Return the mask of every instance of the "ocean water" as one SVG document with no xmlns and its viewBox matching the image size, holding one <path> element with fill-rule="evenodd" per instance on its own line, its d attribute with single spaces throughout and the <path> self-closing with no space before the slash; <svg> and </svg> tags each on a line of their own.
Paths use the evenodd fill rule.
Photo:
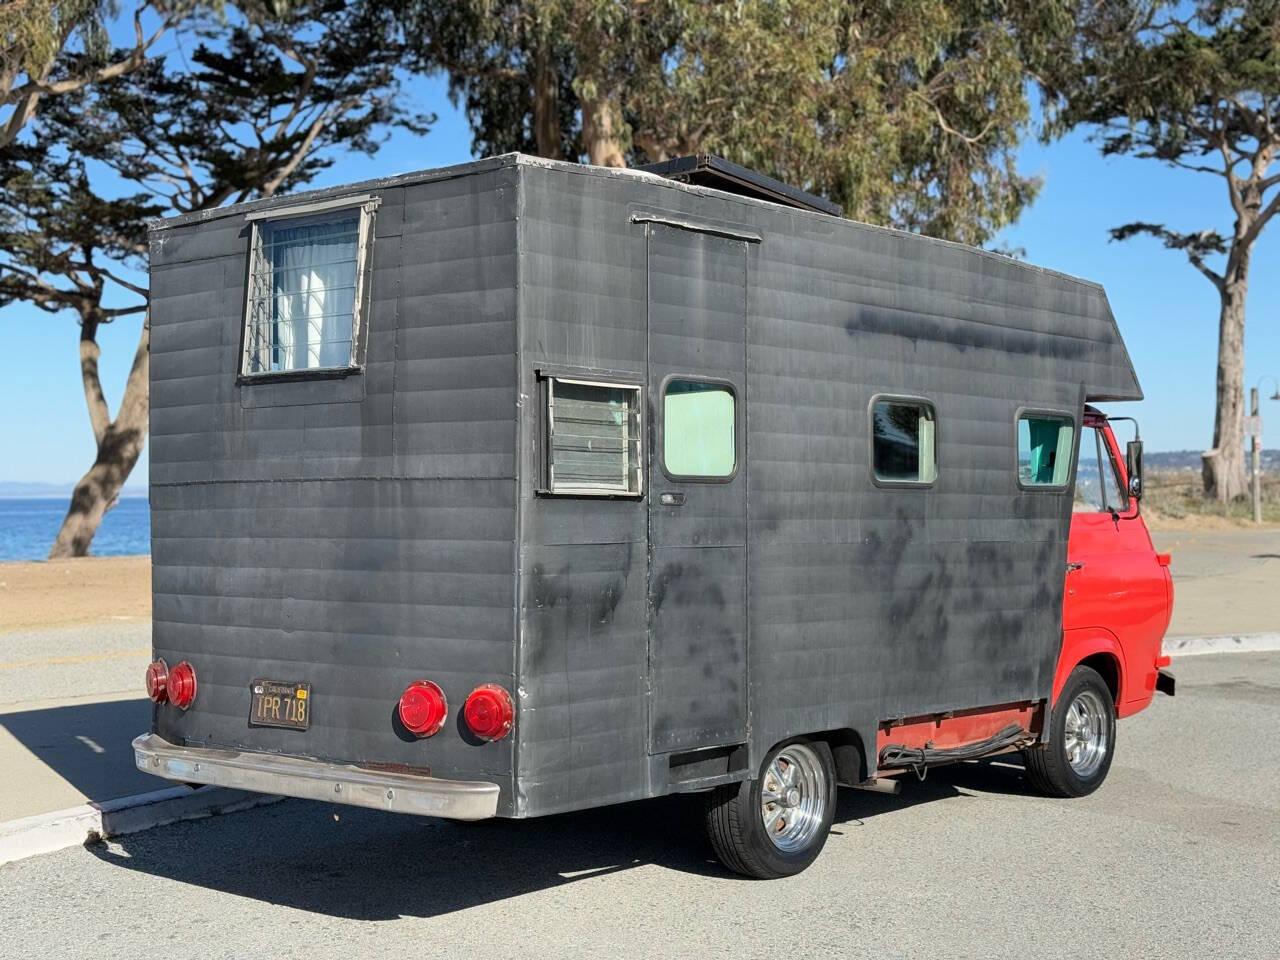
<svg viewBox="0 0 1280 960">
<path fill-rule="evenodd" d="M 45 560 L 66 513 L 69 498 L 0 498 L 0 561 Z M 116 507 L 108 511 L 92 543 L 90 554 L 100 556 L 150 554 L 150 520 L 148 499 L 142 495 L 121 498 Z"/>
</svg>

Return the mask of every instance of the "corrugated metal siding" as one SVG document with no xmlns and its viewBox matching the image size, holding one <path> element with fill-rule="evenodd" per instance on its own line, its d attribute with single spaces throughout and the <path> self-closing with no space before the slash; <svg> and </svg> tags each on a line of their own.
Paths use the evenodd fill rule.
<svg viewBox="0 0 1280 960">
<path fill-rule="evenodd" d="M 497 780 L 510 810 L 511 743 L 471 743 L 455 725 L 465 695 L 480 681 L 514 685 L 513 633 L 516 412 L 516 173 L 508 168 L 375 191 L 382 201 L 376 213 L 364 372 L 347 379 L 236 385 L 249 237 L 242 215 L 179 225 L 158 232 L 153 239 L 152 470 L 155 650 L 171 662 L 188 657 L 197 665 L 201 693 L 191 711 L 159 710 L 157 731 L 170 740 L 317 756 L 342 761 L 401 763 L 432 768 L 439 775 Z M 250 679 L 310 680 L 314 689 L 313 726 L 307 733 L 247 727 Z M 392 715 L 401 689 L 418 676 L 439 681 L 451 702 L 450 725 L 426 742 L 397 734 Z"/>
<path fill-rule="evenodd" d="M 524 169 L 521 331 L 523 394 L 534 397 L 532 370 L 545 362 L 643 373 L 643 226 L 628 221 L 635 211 L 764 236 L 749 266 L 747 331 L 748 647 L 753 754 L 793 734 L 851 726 L 872 744 L 880 718 L 1047 696 L 1058 647 L 1070 493 L 1024 493 L 1016 487 L 1015 412 L 1023 404 L 1079 412 L 1083 398 L 1136 398 L 1141 395 L 1102 290 L 1095 286 L 978 251 L 623 175 L 531 162 Z M 536 813 L 637 796 L 662 788 L 660 766 L 648 782 L 636 762 L 644 716 L 642 505 L 631 502 L 536 499 L 523 488 L 522 678 L 530 698 L 520 745 L 519 776 L 528 809 Z M 878 392 L 927 396 L 938 408 L 939 480 L 928 490 L 887 489 L 872 484 L 869 467 L 868 404 Z M 603 595 L 622 601 L 593 620 Z M 526 444 L 525 469 L 536 466 Z"/>
<path fill-rule="evenodd" d="M 649 758 L 649 558 L 645 501 L 536 497 L 536 369 L 610 372 L 643 383 L 648 372 L 645 225 L 630 221 L 637 210 L 759 236 L 747 254 L 746 389 L 749 710 L 754 754 L 790 734 L 850 726 L 870 739 L 882 717 L 1046 695 L 1057 650 L 1069 495 L 1021 493 L 1015 485 L 1014 414 L 1021 404 L 1079 410 L 1083 400 L 1141 395 L 1100 288 L 991 255 L 626 174 L 509 158 L 350 188 L 379 195 L 365 373 L 344 380 L 235 386 L 249 236 L 242 217 L 189 218 L 156 232 L 153 257 L 152 464 L 156 650 L 172 661 L 190 656 L 200 670 L 201 698 L 187 715 L 161 709 L 157 729 L 170 739 L 433 767 L 441 775 L 495 779 L 504 786 L 503 813 L 537 814 L 629 799 L 665 790 L 665 757 Z M 455 714 L 473 683 L 504 679 L 519 688 L 515 740 L 479 747 L 452 728 L 425 743 L 395 738 L 390 719 L 400 688 L 418 675 L 443 682 Z M 938 408 L 939 482 L 929 491 L 881 489 L 870 482 L 867 403 L 878 392 L 927 395 Z M 246 728 L 249 673 L 316 683 L 316 725 L 309 735 Z"/>
<path fill-rule="evenodd" d="M 522 553 L 520 677 L 524 694 L 517 763 L 520 799 L 529 813 L 542 813 L 635 798 L 647 794 L 647 632 L 646 615 L 647 540 L 644 502 L 535 496 L 530 481 L 520 491 Z M 628 223 L 626 190 L 602 190 L 595 177 L 522 168 L 520 343 L 522 396 L 537 397 L 534 370 L 547 366 L 622 372 L 642 383 L 646 372 L 645 231 Z M 524 477 L 537 476 L 532 438 L 522 447 Z M 526 402 L 524 432 L 529 439 L 536 433 L 534 405 Z"/>
</svg>

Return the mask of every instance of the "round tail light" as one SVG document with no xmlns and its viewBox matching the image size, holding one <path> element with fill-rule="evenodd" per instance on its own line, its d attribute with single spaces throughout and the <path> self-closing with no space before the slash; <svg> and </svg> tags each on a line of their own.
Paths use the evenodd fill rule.
<svg viewBox="0 0 1280 960">
<path fill-rule="evenodd" d="M 169 672 L 166 683 L 167 701 L 185 711 L 194 701 L 197 691 L 197 683 L 195 670 L 189 662 L 183 660 Z"/>
<path fill-rule="evenodd" d="M 407 730 L 419 737 L 423 738 L 432 736 L 442 728 L 448 715 L 448 705 L 444 694 L 440 687 L 433 682 L 425 680 L 416 680 L 401 695 L 398 707 L 398 713 L 401 721 Z"/>
<path fill-rule="evenodd" d="M 164 703 L 167 699 L 167 685 L 169 670 L 166 661 L 158 658 L 147 667 L 145 678 L 146 691 L 149 698 L 156 703 Z"/>
<path fill-rule="evenodd" d="M 512 728 L 514 716 L 514 706 L 510 694 L 503 688 L 495 684 L 484 684 L 474 690 L 468 697 L 464 705 L 463 712 L 464 719 L 469 729 L 478 737 L 485 740 L 497 740 L 506 736 Z"/>
</svg>

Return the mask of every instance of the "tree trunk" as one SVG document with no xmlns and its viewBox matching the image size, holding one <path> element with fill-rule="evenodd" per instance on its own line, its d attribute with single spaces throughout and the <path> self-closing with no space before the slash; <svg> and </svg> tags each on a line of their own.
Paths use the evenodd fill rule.
<svg viewBox="0 0 1280 960">
<path fill-rule="evenodd" d="M 537 156 L 557 160 L 562 159 L 559 96 L 559 76 L 554 63 L 549 42 L 540 42 L 535 53 L 533 84 L 533 129 Z"/>
<path fill-rule="evenodd" d="M 617 106 L 608 96 L 582 101 L 582 134 L 590 165 L 624 168 L 627 164 L 616 122 Z"/>
<path fill-rule="evenodd" d="M 1220 290 L 1221 298 L 1213 448 L 1204 453 L 1201 460 L 1205 494 L 1225 504 L 1247 493 L 1244 445 L 1244 338 L 1248 264 L 1250 251 L 1237 252 L 1235 268 L 1227 271 Z"/>
<path fill-rule="evenodd" d="M 49 554 L 50 559 L 86 556 L 103 517 L 115 503 L 120 491 L 144 448 L 148 425 L 149 395 L 149 317 L 144 317 L 139 343 L 117 416 L 99 431 L 98 411 L 106 409 L 97 375 L 96 325 L 89 327 L 89 337 L 82 336 L 81 347 L 82 371 L 87 400 L 98 443 L 97 455 L 93 465 L 77 484 L 66 516 Z M 85 340 L 96 348 L 89 350 Z M 92 366 L 92 376 L 88 369 L 89 361 Z"/>
</svg>

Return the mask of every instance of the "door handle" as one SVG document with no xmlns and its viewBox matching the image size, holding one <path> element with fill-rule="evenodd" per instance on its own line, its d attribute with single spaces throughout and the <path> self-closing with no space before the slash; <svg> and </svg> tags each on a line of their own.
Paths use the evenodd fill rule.
<svg viewBox="0 0 1280 960">
<path fill-rule="evenodd" d="M 1082 562 L 1068 562 L 1066 566 L 1067 572 L 1073 572 L 1081 569 L 1086 565 Z"/>
<path fill-rule="evenodd" d="M 682 492 L 667 492 L 660 495 L 660 503 L 664 506 L 682 506 L 685 502 L 685 494 Z"/>
</svg>

